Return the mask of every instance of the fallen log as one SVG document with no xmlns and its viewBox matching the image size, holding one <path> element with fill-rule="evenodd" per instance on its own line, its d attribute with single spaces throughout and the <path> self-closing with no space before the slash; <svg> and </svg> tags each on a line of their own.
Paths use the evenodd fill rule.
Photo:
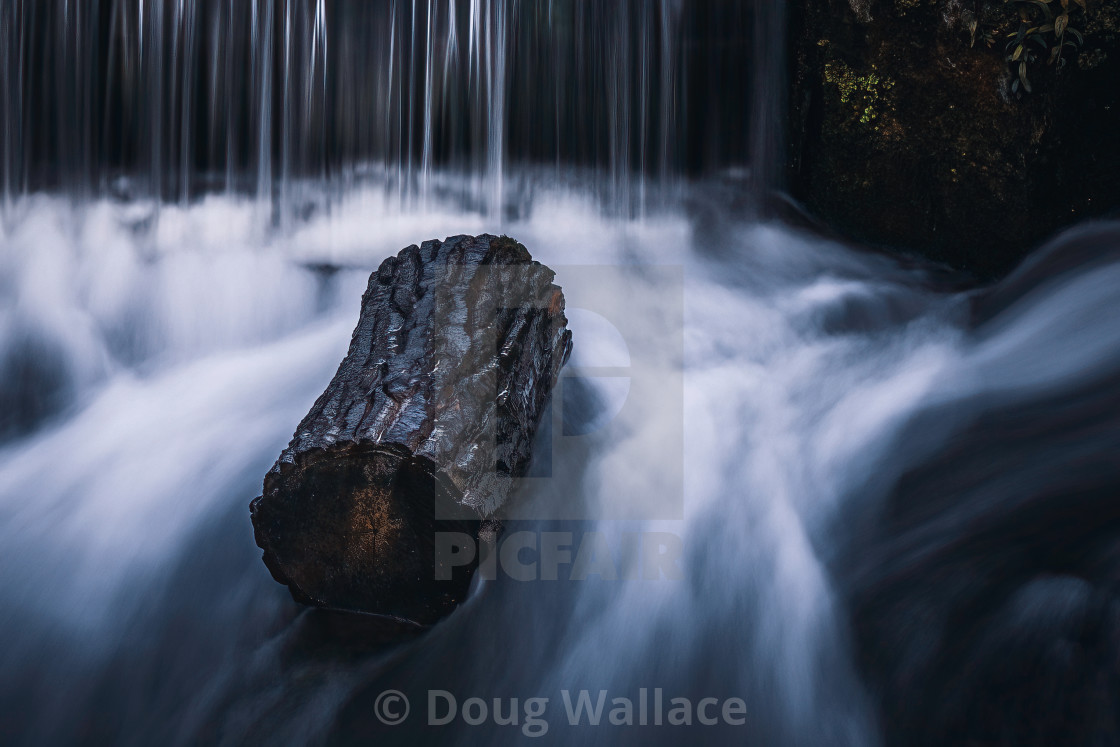
<svg viewBox="0 0 1120 747">
<path fill-rule="evenodd" d="M 552 282 L 555 275 L 512 238 L 459 236 L 411 246 L 385 261 L 370 278 L 348 352 L 331 382 L 299 425 L 290 443 L 265 477 L 263 493 L 250 506 L 256 539 L 272 577 L 288 586 L 297 601 L 323 607 L 372 613 L 424 625 L 434 623 L 465 598 L 473 569 L 437 556 L 435 541 L 439 532 L 494 533 L 493 517 L 509 497 L 512 481 L 528 469 L 533 436 L 571 346 L 561 289 Z"/>
</svg>

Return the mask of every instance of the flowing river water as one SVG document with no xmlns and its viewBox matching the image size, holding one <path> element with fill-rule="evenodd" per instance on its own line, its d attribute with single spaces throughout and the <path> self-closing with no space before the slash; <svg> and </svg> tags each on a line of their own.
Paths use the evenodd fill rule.
<svg viewBox="0 0 1120 747">
<path fill-rule="evenodd" d="M 780 76 L 746 75 L 750 95 L 698 96 L 694 82 L 733 68 L 739 54 L 773 72 L 776 6 L 719 4 L 708 15 L 677 3 L 384 2 L 383 14 L 319 2 L 105 2 L 5 3 L 4 52 L 41 70 L 50 91 L 98 91 L 68 115 L 88 141 L 49 135 L 69 113 L 43 107 L 37 76 L 4 67 L 4 225 L 0 245 L 0 696 L 0 735 L 6 743 L 516 743 L 542 735 L 542 743 L 830 745 L 1105 742 L 1115 733 L 1117 465 L 1120 436 L 1120 226 L 1086 223 L 1049 242 L 999 285 L 976 290 L 950 272 L 845 244 L 770 215 Z M 516 566 L 477 582 L 467 603 L 433 630 L 407 643 L 387 644 L 360 621 L 301 608 L 268 575 L 253 540 L 247 502 L 344 355 L 368 275 L 387 256 L 424 239 L 484 232 L 511 234 L 554 270 L 567 295 L 575 350 L 506 533 L 537 542 Z M 598 727 L 567 712 L 582 694 L 607 700 Z M 409 718 L 387 726 L 383 697 L 391 689 L 410 700 Z M 652 537 L 673 562 L 653 569 L 633 547 Z M 575 557 L 599 549 L 610 559 L 591 573 L 574 572 Z M 635 728 L 610 723 L 615 698 L 633 702 Z M 707 54 L 688 53 L 690 35 L 727 33 Z M 672 698 L 691 702 L 691 726 L 668 723 Z M 523 104 L 517 75 L 549 81 Z M 763 40 L 764 52 L 726 52 L 734 39 Z M 544 541 L 567 546 L 556 571 L 550 572 Z M 90 70 L 42 49 L 103 60 Z M 124 146 L 105 144 L 116 127 L 133 134 Z"/>
</svg>

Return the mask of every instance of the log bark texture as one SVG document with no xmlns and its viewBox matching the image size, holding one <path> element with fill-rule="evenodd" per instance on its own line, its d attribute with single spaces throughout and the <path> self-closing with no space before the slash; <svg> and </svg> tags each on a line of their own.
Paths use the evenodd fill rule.
<svg viewBox="0 0 1120 747">
<path fill-rule="evenodd" d="M 317 606 L 378 614 L 425 625 L 435 622 L 466 597 L 471 567 L 448 568 L 447 558 L 435 558 L 437 532 L 469 532 L 475 539 L 510 496 L 512 482 L 528 468 L 534 434 L 572 344 L 564 311 L 564 297 L 550 269 L 532 259 L 527 249 L 508 237 L 458 236 L 411 246 L 383 262 L 370 278 L 347 356 L 265 479 L 263 492 L 250 506 L 257 544 L 264 550 L 264 561 L 276 580 L 288 586 L 296 600 Z"/>
</svg>

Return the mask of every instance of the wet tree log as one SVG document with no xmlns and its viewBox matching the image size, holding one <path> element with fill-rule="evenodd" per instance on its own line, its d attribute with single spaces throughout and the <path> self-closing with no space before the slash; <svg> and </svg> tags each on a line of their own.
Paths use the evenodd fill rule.
<svg viewBox="0 0 1120 747">
<path fill-rule="evenodd" d="M 370 278 L 349 350 L 332 381 L 296 430 L 293 439 L 265 477 L 263 493 L 250 506 L 257 544 L 274 579 L 288 586 L 297 601 L 322 607 L 372 613 L 424 625 L 437 621 L 465 597 L 473 568 L 459 565 L 465 556 L 437 557 L 438 532 L 493 533 L 495 514 L 509 497 L 513 481 L 528 469 L 532 439 L 571 346 L 561 289 L 552 282 L 555 275 L 512 238 L 458 236 L 411 246 L 385 261 Z"/>
</svg>

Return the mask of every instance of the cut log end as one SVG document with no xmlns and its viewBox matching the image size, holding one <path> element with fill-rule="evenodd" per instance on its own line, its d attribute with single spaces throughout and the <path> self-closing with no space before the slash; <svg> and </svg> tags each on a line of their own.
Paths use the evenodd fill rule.
<svg viewBox="0 0 1120 747">
<path fill-rule="evenodd" d="M 402 448 L 347 443 L 298 455 L 294 461 L 268 473 L 263 494 L 251 504 L 251 512 L 258 545 L 266 549 L 263 560 L 275 579 L 289 587 L 295 599 L 310 605 L 343 610 L 378 610 L 377 614 L 428 624 L 447 614 L 464 594 L 470 577 L 465 572 L 450 581 L 436 582 L 434 538 L 437 532 L 478 533 L 479 517 L 463 509 L 454 486 L 436 470 L 429 459 L 413 456 Z"/>
</svg>

